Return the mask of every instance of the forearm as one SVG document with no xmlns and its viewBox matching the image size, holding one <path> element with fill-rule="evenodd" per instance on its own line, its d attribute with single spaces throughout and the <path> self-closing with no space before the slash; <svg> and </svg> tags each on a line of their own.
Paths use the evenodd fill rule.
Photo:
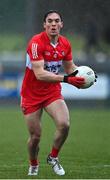
<svg viewBox="0 0 110 180">
<path fill-rule="evenodd" d="M 73 72 L 77 67 L 77 65 L 73 64 Z"/>
<path fill-rule="evenodd" d="M 73 63 L 72 59 L 71 61 L 64 61 L 63 63 L 65 72 L 68 74 L 74 73 L 72 72 L 78 67 Z"/>
<path fill-rule="evenodd" d="M 51 72 L 44 70 L 43 71 L 39 73 L 35 73 L 36 78 L 39 80 L 47 82 L 62 82 L 64 77 L 63 75 L 57 75 Z"/>
<path fill-rule="evenodd" d="M 74 72 L 77 67 L 74 63 L 73 66 L 65 71 L 68 75 L 69 74 L 73 73 L 73 70 Z"/>
</svg>

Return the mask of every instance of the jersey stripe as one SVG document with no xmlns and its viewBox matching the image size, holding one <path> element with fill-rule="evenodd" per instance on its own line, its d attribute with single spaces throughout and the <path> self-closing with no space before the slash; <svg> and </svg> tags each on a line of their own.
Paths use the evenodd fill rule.
<svg viewBox="0 0 110 180">
<path fill-rule="evenodd" d="M 38 56 L 37 50 L 38 44 L 34 43 L 32 43 L 32 55 L 33 59 L 36 59 Z"/>
</svg>

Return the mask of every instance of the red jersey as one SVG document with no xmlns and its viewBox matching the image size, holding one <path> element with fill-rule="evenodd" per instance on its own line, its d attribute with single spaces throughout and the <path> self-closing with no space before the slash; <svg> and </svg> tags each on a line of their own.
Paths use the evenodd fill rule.
<svg viewBox="0 0 110 180">
<path fill-rule="evenodd" d="M 22 86 L 21 95 L 22 97 L 26 99 L 27 104 L 32 104 L 32 102 L 38 101 L 39 98 L 42 98 L 47 96 L 53 93 L 53 92 L 56 93 L 59 91 L 61 92 L 61 86 L 59 82 L 56 83 L 48 82 L 41 81 L 36 78 L 32 69 L 32 65 L 31 62 L 34 61 L 44 60 L 44 69 L 53 73 L 58 74 L 61 66 L 62 66 L 62 61 L 67 61 L 72 60 L 72 54 L 71 47 L 69 42 L 65 37 L 61 36 L 59 36 L 58 41 L 59 42 L 55 45 L 51 43 L 46 33 L 47 32 L 41 32 L 41 33 L 34 36 L 33 37 L 30 41 L 27 48 L 26 68 L 25 74 Z"/>
</svg>

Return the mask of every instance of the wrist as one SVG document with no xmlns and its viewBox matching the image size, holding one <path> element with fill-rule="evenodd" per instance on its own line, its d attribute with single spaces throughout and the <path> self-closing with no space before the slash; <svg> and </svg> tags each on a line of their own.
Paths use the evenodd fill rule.
<svg viewBox="0 0 110 180">
<path fill-rule="evenodd" d="M 64 75 L 63 80 L 63 82 L 66 82 L 67 84 L 68 80 L 68 75 Z"/>
</svg>

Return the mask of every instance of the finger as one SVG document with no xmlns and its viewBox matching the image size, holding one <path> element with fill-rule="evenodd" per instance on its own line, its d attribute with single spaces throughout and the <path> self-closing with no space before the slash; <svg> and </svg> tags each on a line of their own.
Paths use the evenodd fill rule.
<svg viewBox="0 0 110 180">
<path fill-rule="evenodd" d="M 79 81 L 84 81 L 86 80 L 82 77 L 76 77 L 76 80 Z"/>
<path fill-rule="evenodd" d="M 78 72 L 78 70 L 75 71 L 70 75 L 75 76 Z"/>
</svg>

